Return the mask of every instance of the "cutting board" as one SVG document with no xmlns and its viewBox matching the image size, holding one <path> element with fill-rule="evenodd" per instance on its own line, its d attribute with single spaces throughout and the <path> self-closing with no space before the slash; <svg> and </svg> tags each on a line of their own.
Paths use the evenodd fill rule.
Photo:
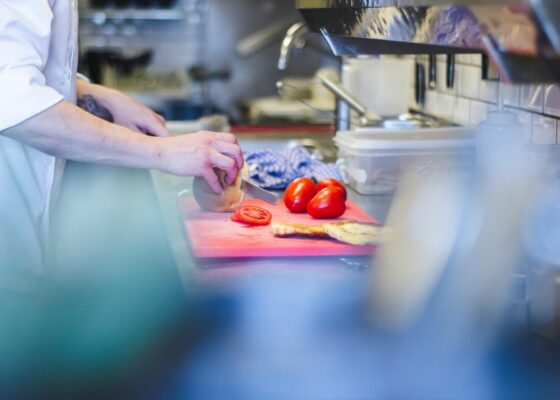
<svg viewBox="0 0 560 400">
<path fill-rule="evenodd" d="M 181 197 L 179 201 L 179 206 L 183 220 L 183 225 L 189 238 L 194 256 L 200 258 L 243 258 L 276 257 L 323 256 L 353 256 L 372 255 L 375 246 L 354 246 L 342 243 L 332 239 L 318 239 L 302 237 L 293 237 L 283 238 L 275 237 L 268 226 L 262 227 L 252 227 L 231 221 L 229 213 L 215 213 L 204 211 L 198 206 L 193 197 Z M 275 207 L 257 199 L 248 199 L 243 204 L 259 206 L 270 211 L 273 219 L 279 221 L 316 225 L 335 220 L 315 220 L 306 214 L 293 214 L 288 211 L 281 200 Z M 353 202 L 347 201 L 347 211 L 341 219 L 352 219 L 363 222 L 377 223 L 376 219 L 372 217 Z"/>
</svg>

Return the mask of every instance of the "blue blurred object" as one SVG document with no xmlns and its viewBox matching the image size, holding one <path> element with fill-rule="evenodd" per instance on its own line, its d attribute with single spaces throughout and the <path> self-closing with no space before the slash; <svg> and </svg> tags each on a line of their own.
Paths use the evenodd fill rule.
<svg viewBox="0 0 560 400">
<path fill-rule="evenodd" d="M 340 169 L 334 164 L 326 164 L 316 159 L 301 145 L 281 151 L 273 151 L 265 149 L 251 153 L 246 156 L 246 161 L 251 170 L 251 178 L 255 181 L 262 187 L 268 189 L 285 189 L 291 181 L 297 178 L 304 177 L 313 178 L 319 181 L 328 178 L 332 178 L 342 181 L 343 179 Z"/>
<path fill-rule="evenodd" d="M 560 190 L 558 187 L 558 181 L 554 181 L 547 186 L 541 193 L 537 203 L 533 210 L 533 218 L 529 224 L 525 232 L 525 242 L 527 249 L 531 256 L 540 261 L 547 267 L 553 269 L 560 269 Z"/>
</svg>

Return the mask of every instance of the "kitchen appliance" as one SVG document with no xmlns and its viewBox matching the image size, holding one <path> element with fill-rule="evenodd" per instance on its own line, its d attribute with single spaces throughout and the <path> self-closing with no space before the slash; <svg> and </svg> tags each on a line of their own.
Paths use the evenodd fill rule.
<svg viewBox="0 0 560 400">
<path fill-rule="evenodd" d="M 201 210 L 192 197 L 182 195 L 179 199 L 179 206 L 183 219 L 183 225 L 189 239 L 194 256 L 200 258 L 246 258 L 279 257 L 342 256 L 368 256 L 373 254 L 375 246 L 353 246 L 332 240 L 294 237 L 282 238 L 275 237 L 268 227 L 248 227 L 230 220 L 231 214 L 215 213 Z M 317 225 L 333 220 L 315 220 L 305 214 L 294 214 L 288 211 L 281 200 L 276 206 L 272 206 L 260 200 L 246 200 L 244 204 L 262 207 L 270 211 L 273 219 L 279 221 L 313 225 Z M 377 223 L 376 219 L 369 215 L 352 201 L 347 201 L 347 210 L 342 219 L 351 219 L 368 223 Z"/>
<path fill-rule="evenodd" d="M 469 128 L 461 127 L 446 127 L 441 128 L 405 129 L 365 128 L 347 132 L 338 132 L 334 139 L 339 151 L 339 158 L 338 163 L 342 170 L 349 185 L 361 194 L 372 195 L 390 194 L 396 190 L 402 167 L 414 162 L 417 170 L 424 168 L 440 167 L 445 168 L 446 161 L 458 157 L 463 157 L 467 162 L 476 145 L 474 134 Z"/>
</svg>

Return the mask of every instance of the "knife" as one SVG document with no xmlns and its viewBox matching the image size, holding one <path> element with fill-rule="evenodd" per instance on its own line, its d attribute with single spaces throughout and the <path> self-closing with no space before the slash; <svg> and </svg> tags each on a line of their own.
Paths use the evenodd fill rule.
<svg viewBox="0 0 560 400">
<path fill-rule="evenodd" d="M 262 200 L 272 205 L 276 205 L 278 201 L 278 197 L 274 194 L 263 189 L 259 186 L 251 181 L 247 179 L 242 179 L 241 186 L 241 190 L 251 197 Z"/>
</svg>

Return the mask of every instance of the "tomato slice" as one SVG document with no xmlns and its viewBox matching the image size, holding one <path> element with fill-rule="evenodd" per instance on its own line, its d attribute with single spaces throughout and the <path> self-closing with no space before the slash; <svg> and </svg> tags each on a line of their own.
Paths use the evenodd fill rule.
<svg viewBox="0 0 560 400">
<path fill-rule="evenodd" d="M 267 210 L 260 207 L 254 206 L 242 206 L 237 209 L 232 217 L 232 221 L 243 223 L 256 226 L 265 226 L 270 224 L 272 218 L 272 214 Z"/>
</svg>

